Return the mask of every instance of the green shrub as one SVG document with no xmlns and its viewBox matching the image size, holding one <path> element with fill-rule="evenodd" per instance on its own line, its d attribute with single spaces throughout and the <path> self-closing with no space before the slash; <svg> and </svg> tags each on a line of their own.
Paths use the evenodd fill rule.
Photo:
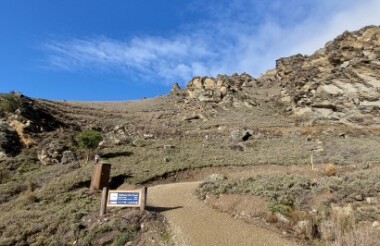
<svg viewBox="0 0 380 246">
<path fill-rule="evenodd" d="M 77 140 L 80 148 L 87 150 L 87 155 L 86 162 L 88 162 L 89 157 L 91 150 L 93 150 L 97 148 L 99 144 L 102 140 L 102 136 L 101 132 L 93 129 L 88 129 L 84 130 L 77 135 Z"/>
<path fill-rule="evenodd" d="M 278 212 L 278 213 L 289 216 L 292 211 L 293 210 L 291 206 L 286 205 L 274 200 L 270 200 L 268 204 L 268 207 L 271 212 L 274 213 Z"/>
<path fill-rule="evenodd" d="M 266 198 L 269 204 L 269 209 L 273 212 L 279 212 L 283 214 L 289 214 L 293 208 L 303 208 L 311 196 L 312 192 L 311 182 L 306 178 L 298 175 L 290 174 L 284 175 L 259 175 L 238 181 L 224 180 L 202 183 L 197 191 L 199 197 L 204 199 L 207 194 L 211 194 L 218 195 L 224 193 L 245 194 L 249 194 Z"/>
<path fill-rule="evenodd" d="M 130 235 L 128 233 L 124 233 L 120 235 L 113 241 L 112 246 L 124 246 L 130 239 Z"/>
<path fill-rule="evenodd" d="M 355 196 L 361 195 L 364 197 L 376 197 L 380 190 L 380 173 L 372 170 L 361 170 L 350 173 L 344 174 L 340 176 L 336 177 L 323 177 L 320 182 L 320 185 L 314 188 L 317 192 L 328 191 L 336 193 L 339 200 L 347 202 L 351 202 L 355 201 Z"/>
<path fill-rule="evenodd" d="M 161 239 L 162 241 L 165 245 L 170 242 L 170 233 L 166 230 L 165 230 L 161 232 Z"/>
<path fill-rule="evenodd" d="M 10 94 L 0 94 L 0 111 L 5 112 L 14 112 L 19 108 L 21 107 L 22 103 L 20 97 L 16 95 Z"/>
</svg>

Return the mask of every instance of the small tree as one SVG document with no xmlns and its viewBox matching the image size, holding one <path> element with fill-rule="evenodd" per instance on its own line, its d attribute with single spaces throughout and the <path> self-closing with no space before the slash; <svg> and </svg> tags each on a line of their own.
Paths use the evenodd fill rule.
<svg viewBox="0 0 380 246">
<path fill-rule="evenodd" d="M 101 132 L 91 129 L 86 129 L 77 135 L 77 139 L 80 148 L 87 150 L 86 164 L 88 162 L 91 151 L 97 148 L 100 142 L 101 140 L 102 142 L 102 137 Z"/>
</svg>

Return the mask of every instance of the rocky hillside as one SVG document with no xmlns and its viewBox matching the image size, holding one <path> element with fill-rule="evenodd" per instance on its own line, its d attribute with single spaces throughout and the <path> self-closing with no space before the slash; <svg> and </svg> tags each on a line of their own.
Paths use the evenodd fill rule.
<svg viewBox="0 0 380 246">
<path fill-rule="evenodd" d="M 369 26 L 355 32 L 346 32 L 326 44 L 324 48 L 317 51 L 312 56 L 297 55 L 277 60 L 276 65 L 276 78 L 281 87 L 281 101 L 290 107 L 295 115 L 307 115 L 313 117 L 363 125 L 380 123 L 380 116 L 379 112 L 380 104 L 380 26 Z"/>
<path fill-rule="evenodd" d="M 53 131 L 61 127 L 66 127 L 67 125 L 57 118 L 59 113 L 51 111 L 44 105 L 35 100 L 18 93 L 12 93 L 10 94 L 0 94 L 0 152 L 0 156 L 14 156 L 18 154 L 23 147 L 30 148 L 37 145 L 41 137 L 40 134 Z"/>
<path fill-rule="evenodd" d="M 280 59 L 276 61 L 276 68 L 267 72 L 259 78 L 254 78 L 247 74 L 219 75 L 215 78 L 209 77 L 196 77 L 190 80 L 182 91 L 177 84 L 174 85 L 171 93 L 184 99 L 184 102 L 198 102 L 216 106 L 231 107 L 245 106 L 251 108 L 260 104 L 259 94 L 264 95 L 261 90 L 271 88 L 273 93 L 264 92 L 267 100 L 274 99 L 285 106 L 286 111 L 291 111 L 293 115 L 320 121 L 338 122 L 346 124 L 363 125 L 369 125 L 380 124 L 380 116 L 379 112 L 380 102 L 380 26 L 369 26 L 355 32 L 346 32 L 336 38 L 310 56 L 298 54 L 290 57 Z"/>
<path fill-rule="evenodd" d="M 230 76 L 226 75 L 219 75 L 215 78 L 211 77 L 195 77 L 188 82 L 185 88 L 181 90 L 177 83 L 174 84 L 170 94 L 183 98 L 186 103 L 192 102 L 209 104 L 215 106 L 220 106 L 225 108 L 234 107 L 244 107 L 251 108 L 258 105 L 260 99 L 257 95 L 257 92 L 262 89 L 266 89 L 276 87 L 275 71 L 268 71 L 266 75 L 259 79 L 254 78 L 246 73 L 239 74 L 235 73 Z"/>
<path fill-rule="evenodd" d="M 106 236 L 118 230 L 104 245 L 108 245 L 131 228 L 124 227 L 124 221 L 103 221 L 97 217 L 100 195 L 88 192 L 93 165 L 85 162 L 85 151 L 77 144 L 77 136 L 84 129 L 92 128 L 101 132 L 103 140 L 95 151 L 100 157 L 100 161 L 112 164 L 110 183 L 114 190 L 124 183 L 152 185 L 156 182 L 182 181 L 202 176 L 205 169 L 213 173 L 214 167 L 229 173 L 231 167 L 252 168 L 256 173 L 258 165 L 266 172 L 271 169 L 269 165 L 283 168 L 287 172 L 297 166 L 303 166 L 307 171 L 311 161 L 319 167 L 332 162 L 343 170 L 359 170 L 379 166 L 380 117 L 379 113 L 380 103 L 380 27 L 371 26 L 352 33 L 344 33 L 311 56 L 298 55 L 277 60 L 277 66 L 257 79 L 245 73 L 212 77 L 194 77 L 182 90 L 176 83 L 169 95 L 150 99 L 120 102 L 70 102 L 35 99 L 16 93 L 0 94 L 0 210 L 0 245 L 49 245 L 63 238 L 71 244 L 84 245 L 97 245 L 99 230 Z M 136 242 L 144 231 L 139 226 L 141 216 L 158 221 L 155 213 L 127 215 L 128 221 L 137 219 L 129 240 Z"/>
</svg>

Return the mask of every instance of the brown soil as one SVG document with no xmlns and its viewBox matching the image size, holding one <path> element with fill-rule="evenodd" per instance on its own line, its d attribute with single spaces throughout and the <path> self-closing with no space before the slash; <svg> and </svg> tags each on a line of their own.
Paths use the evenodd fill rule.
<svg viewBox="0 0 380 246">
<path fill-rule="evenodd" d="M 168 221 L 173 233 L 173 238 L 178 245 L 186 246 L 187 245 L 207 245 L 211 246 L 234 245 L 297 245 L 297 243 L 274 232 L 256 225 L 247 223 L 234 219 L 227 214 L 215 211 L 215 210 L 206 206 L 193 193 L 199 182 L 191 182 L 187 183 L 180 183 L 160 185 L 148 188 L 148 204 L 152 210 L 162 211 Z"/>
<path fill-rule="evenodd" d="M 312 171 L 311 166 L 296 166 L 286 167 L 273 165 L 269 166 L 245 167 L 210 167 L 173 173 L 156 179 L 153 183 L 160 184 L 149 188 L 148 202 L 152 210 L 160 210 L 167 219 L 172 229 L 173 236 L 177 241 L 177 245 L 252 245 L 253 240 L 256 245 L 268 245 L 268 237 L 277 239 L 269 245 L 284 245 L 290 243 L 295 246 L 297 241 L 289 241 L 290 234 L 284 239 L 284 230 L 270 223 L 270 214 L 267 203 L 264 198 L 249 195 L 227 194 L 222 194 L 217 197 L 210 196 L 203 202 L 197 199 L 193 194 L 199 182 L 213 173 L 222 174 L 229 178 L 245 178 L 262 174 L 283 174 L 290 173 L 304 176 L 316 181 L 328 175 L 325 169 L 328 164 L 317 164 Z M 333 197 L 332 193 L 321 193 L 309 202 L 316 205 Z M 342 174 L 363 168 L 364 166 L 355 166 L 337 167 L 337 173 Z M 241 237 L 246 229 L 254 233 L 255 237 Z M 374 164 L 369 167 L 375 171 L 379 171 L 380 165 Z M 193 182 L 181 183 L 171 183 L 185 180 Z M 240 231 L 237 237 L 231 231 Z M 214 221 L 219 221 L 216 229 Z M 241 223 L 234 224 L 239 219 Z"/>
</svg>

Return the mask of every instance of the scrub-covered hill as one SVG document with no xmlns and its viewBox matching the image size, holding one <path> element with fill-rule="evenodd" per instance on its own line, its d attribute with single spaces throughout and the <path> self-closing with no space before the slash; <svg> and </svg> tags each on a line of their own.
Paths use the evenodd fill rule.
<svg viewBox="0 0 380 246">
<path fill-rule="evenodd" d="M 82 131 L 90 128 L 101 132 L 103 140 L 92 154 L 91 159 L 98 153 L 100 161 L 112 164 L 110 183 L 111 188 L 117 188 L 121 185 L 151 185 L 155 183 L 202 179 L 214 170 L 228 174 L 229 168 L 237 166 L 242 169 L 271 171 L 274 167 L 291 171 L 300 166 L 312 170 L 311 162 L 318 168 L 332 162 L 336 169 L 344 170 L 344 175 L 349 175 L 364 168 L 377 170 L 380 159 L 378 148 L 380 139 L 379 116 L 379 53 L 380 27 L 372 26 L 350 33 L 344 33 L 310 56 L 298 55 L 277 60 L 277 67 L 256 79 L 247 74 L 220 75 L 215 78 L 207 77 L 195 77 L 182 89 L 177 85 L 165 96 L 143 100 L 116 102 L 70 102 L 35 99 L 16 93 L 0 94 L 0 210 L 0 245 L 53 244 L 114 244 L 118 242 L 143 245 L 170 243 L 169 234 L 162 214 L 157 209 L 138 213 L 131 209 L 115 210 L 106 218 L 97 217 L 100 200 L 100 193 L 90 193 L 88 189 L 94 162 L 85 163 L 86 151 L 78 147 L 77 135 Z M 378 208 L 371 208 L 367 219 L 376 222 L 379 214 Z M 375 198 L 380 190 L 376 189 L 370 195 Z M 366 202 L 367 194 L 363 194 L 363 201 L 356 202 Z M 341 178 L 339 171 L 333 177 Z"/>
</svg>

